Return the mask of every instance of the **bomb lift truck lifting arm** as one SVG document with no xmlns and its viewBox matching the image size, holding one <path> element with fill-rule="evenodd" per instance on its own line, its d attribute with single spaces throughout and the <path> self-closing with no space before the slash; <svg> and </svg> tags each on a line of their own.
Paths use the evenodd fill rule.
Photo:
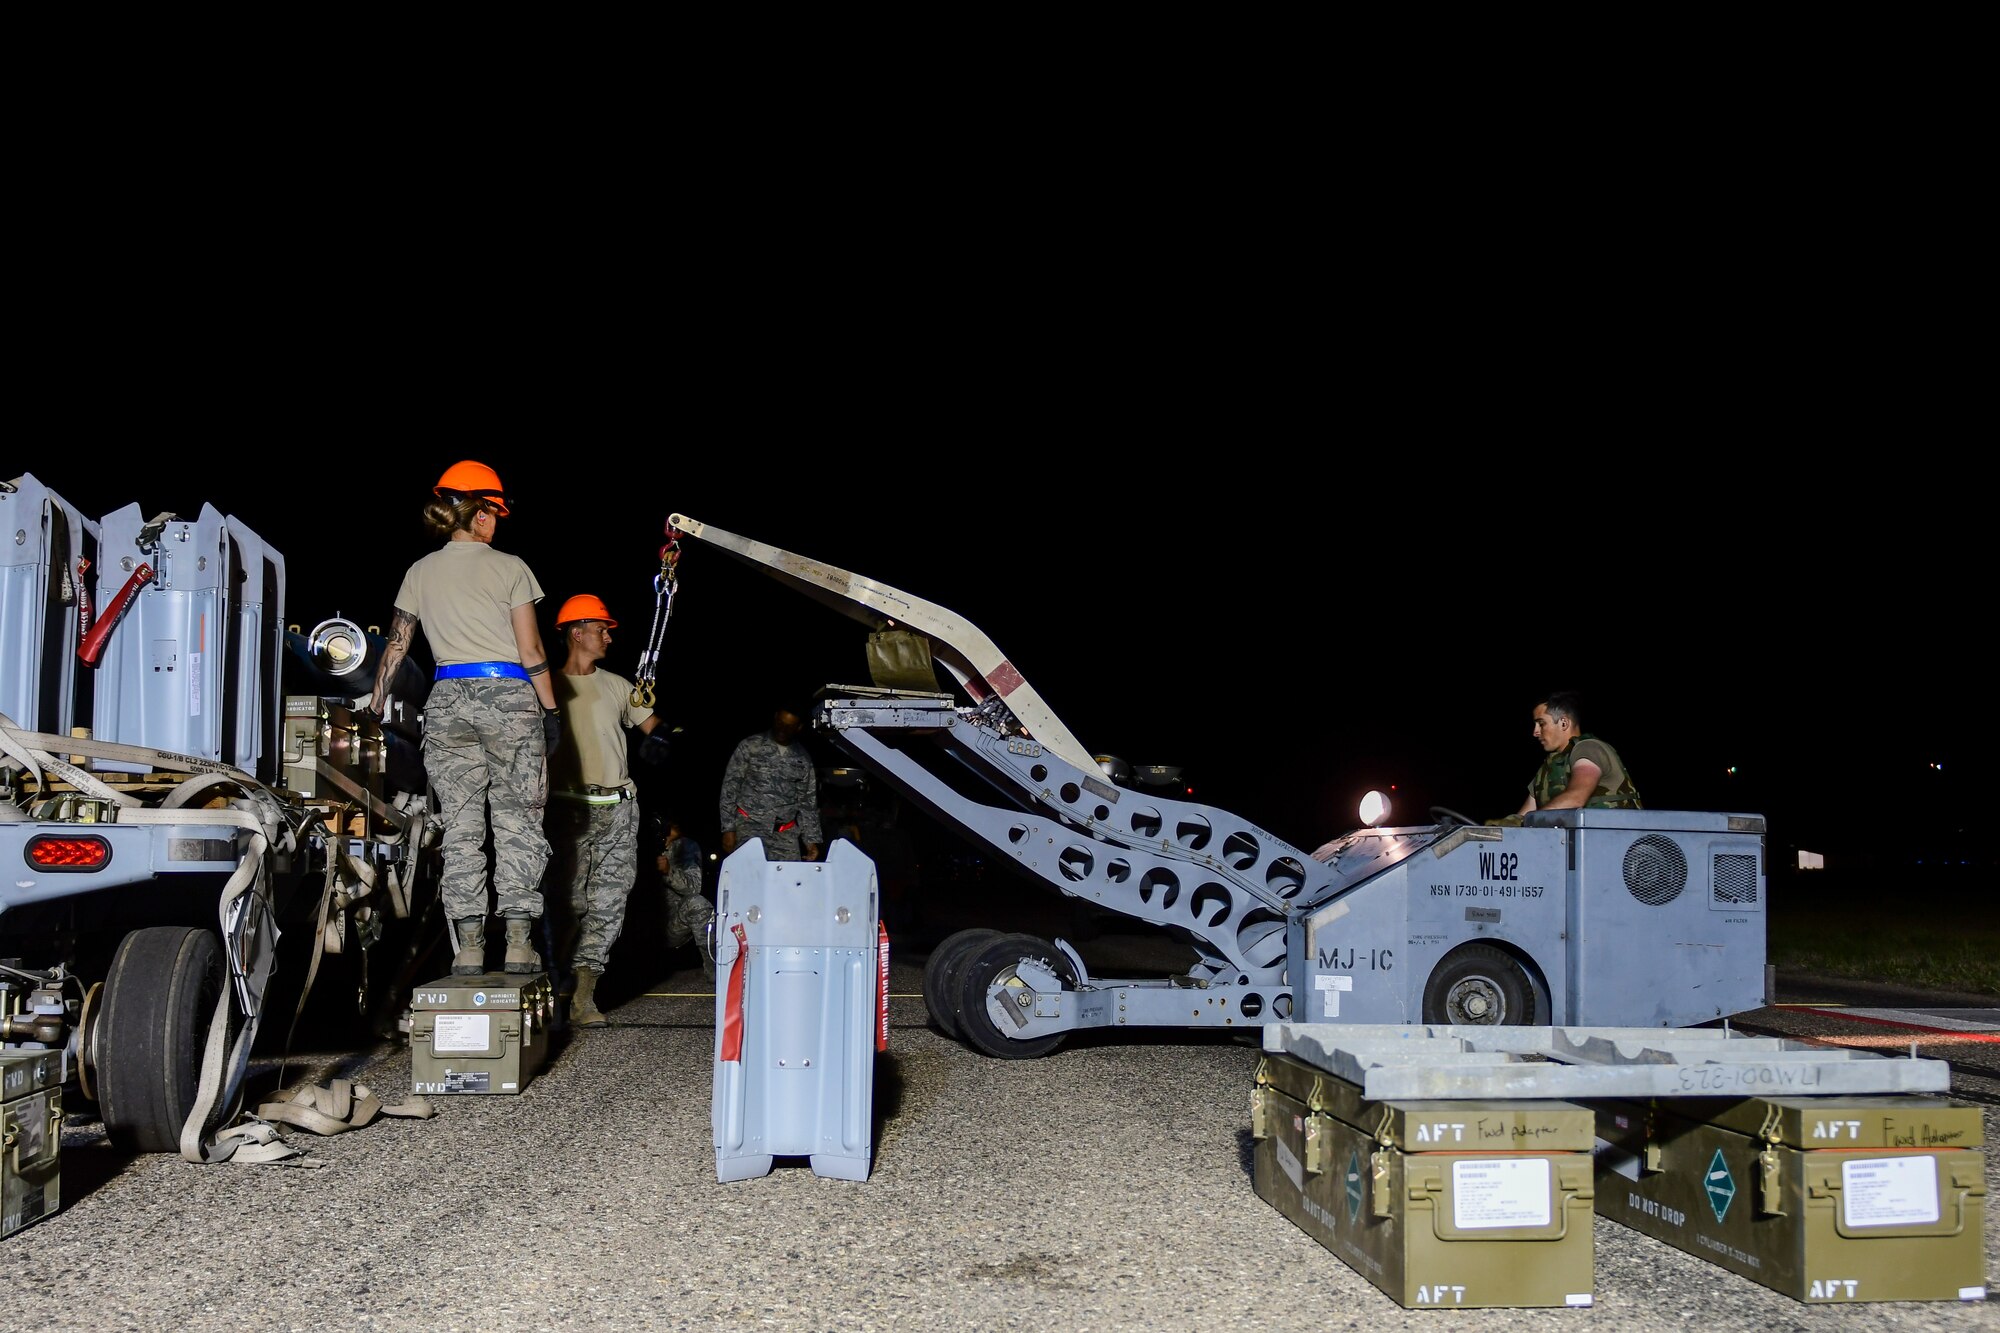
<svg viewBox="0 0 2000 1333">
<path fill-rule="evenodd" d="M 1095 769 L 1092 757 L 988 636 L 955 612 L 882 583 L 702 523 L 676 513 L 668 518 L 669 530 L 696 537 L 762 570 L 829 607 L 877 629 L 896 623 L 921 632 L 931 640 L 934 653 L 975 701 L 1000 700 L 1040 744 L 1082 769 Z"/>
<path fill-rule="evenodd" d="M 1254 1026 L 1285 1021 L 1384 1024 L 1687 1026 L 1763 1004 L 1763 820 L 1760 816 L 1658 811 L 1554 811 L 1532 814 L 1521 828 L 1483 828 L 1459 822 L 1358 830 L 1310 854 L 1225 809 L 1118 787 L 987 636 L 956 613 L 871 579 L 674 514 L 668 531 L 700 539 L 875 628 L 891 622 L 922 632 L 975 703 L 957 708 L 947 696 L 829 685 L 815 722 L 912 800 L 1062 893 L 1161 927 L 1192 944 L 1196 958 L 1186 974 L 1166 979 L 1094 979 L 1073 947 L 1017 934 L 965 932 L 934 952 L 926 967 L 926 998 L 938 1023 L 991 1056 L 1043 1055 L 1073 1029 L 1114 1026 Z M 977 798 L 940 775 L 955 765 L 980 778 Z"/>
</svg>

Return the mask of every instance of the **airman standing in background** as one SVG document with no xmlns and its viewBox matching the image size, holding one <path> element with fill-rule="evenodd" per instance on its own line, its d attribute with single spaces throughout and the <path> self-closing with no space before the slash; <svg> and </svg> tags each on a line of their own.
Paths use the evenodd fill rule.
<svg viewBox="0 0 2000 1333">
<path fill-rule="evenodd" d="M 562 966 L 575 971 L 569 1018 L 578 1027 L 604 1027 L 608 1022 L 593 995 L 625 923 L 628 896 L 637 876 L 640 814 L 636 787 L 630 775 L 624 731 L 632 727 L 650 736 L 659 720 L 650 707 L 634 704 L 632 682 L 598 665 L 609 652 L 617 622 L 597 596 L 586 594 L 569 597 L 557 614 L 556 627 L 567 653 L 554 682 L 570 744 L 551 768 L 550 838 L 563 855 L 567 909 L 556 949 Z"/>
<path fill-rule="evenodd" d="M 822 838 L 815 763 L 808 749 L 796 740 L 803 725 L 798 713 L 782 707 L 774 715 L 770 730 L 744 738 L 736 747 L 726 767 L 720 795 L 721 848 L 725 856 L 734 852 L 740 841 L 762 837 L 767 860 L 817 860 Z"/>
</svg>

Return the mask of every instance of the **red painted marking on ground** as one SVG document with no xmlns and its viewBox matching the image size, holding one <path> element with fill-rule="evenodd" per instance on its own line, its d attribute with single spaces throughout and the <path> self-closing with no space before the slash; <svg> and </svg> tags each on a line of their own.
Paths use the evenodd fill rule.
<svg viewBox="0 0 2000 1333">
<path fill-rule="evenodd" d="M 1958 1029 L 1946 1029 L 1855 1013 L 1847 1010 L 1825 1009 L 1796 1005 L 1785 1006 L 1789 1012 L 1800 1012 L 1924 1033 L 1950 1039 L 1992 1043 L 2000 1042 L 2000 1033 L 1988 1033 L 1970 1032 Z"/>
</svg>

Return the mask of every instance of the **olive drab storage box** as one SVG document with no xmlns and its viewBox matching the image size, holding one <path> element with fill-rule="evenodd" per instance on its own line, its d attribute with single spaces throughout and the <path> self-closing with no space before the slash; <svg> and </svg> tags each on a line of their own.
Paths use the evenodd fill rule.
<svg viewBox="0 0 2000 1333">
<path fill-rule="evenodd" d="M 1264 1054 L 1252 1096 L 1255 1192 L 1401 1305 L 1411 1308 L 1586 1306 L 1593 1304 L 1592 1119 L 1590 1110 L 1568 1102 L 1533 1100 L 1368 1101 L 1356 1085 L 1285 1053 Z"/>
<path fill-rule="evenodd" d="M 487 973 L 475 976 L 448 976 L 414 989 L 411 1018 L 411 1091 L 417 1094 L 514 1094 L 520 1092 L 546 1061 L 555 1006 L 553 988 L 546 974 Z"/>
<path fill-rule="evenodd" d="M 739 1180 L 769 1174 L 775 1156 L 807 1157 L 816 1175 L 851 1180 L 867 1180 L 871 1165 L 874 1057 L 887 1038 L 883 1018 L 886 948 L 878 933 L 877 877 L 874 865 L 851 841 L 835 840 L 823 862 L 766 861 L 761 839 L 750 839 L 722 864 L 715 917 L 717 982 L 712 1118 L 718 1181 Z"/>
<path fill-rule="evenodd" d="M 1591 1102 L 1597 1117 L 1597 1212 L 1611 1219 L 1806 1303 L 1984 1300 L 1983 1212 L 1985 1169 L 1980 1109 L 1948 1098 L 1912 1095 L 1827 1096 L 1765 1099 L 1658 1099 L 1653 1102 Z"/>
<path fill-rule="evenodd" d="M 64 1078 L 61 1052 L 52 1050 L 31 1050 L 0 1053 L 0 1208 L 0 1238 L 56 1212 L 60 1204 L 59 1161 L 62 1116 L 61 1091 Z"/>
</svg>

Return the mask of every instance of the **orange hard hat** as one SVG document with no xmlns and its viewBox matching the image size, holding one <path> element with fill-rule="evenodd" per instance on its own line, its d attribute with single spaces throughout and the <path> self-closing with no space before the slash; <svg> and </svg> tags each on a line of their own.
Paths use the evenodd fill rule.
<svg viewBox="0 0 2000 1333">
<path fill-rule="evenodd" d="M 476 461 L 465 460 L 455 463 L 445 471 L 434 488 L 434 494 L 442 495 L 447 492 L 455 492 L 465 497 L 489 500 L 502 517 L 509 514 L 501 481 L 493 469 Z"/>
<path fill-rule="evenodd" d="M 605 622 L 608 627 L 616 628 L 618 623 L 611 615 L 602 600 L 593 595 L 581 594 L 568 598 L 560 609 L 555 622 L 558 628 L 566 624 L 582 621 L 596 620 Z"/>
</svg>

